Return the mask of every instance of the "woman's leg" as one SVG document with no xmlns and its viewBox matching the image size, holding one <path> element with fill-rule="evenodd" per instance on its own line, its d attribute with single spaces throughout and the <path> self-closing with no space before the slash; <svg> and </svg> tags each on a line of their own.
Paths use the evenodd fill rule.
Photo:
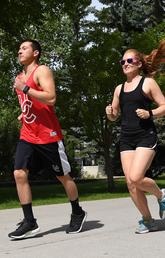
<svg viewBox="0 0 165 258">
<path fill-rule="evenodd" d="M 140 190 L 151 193 L 157 197 L 157 199 L 161 199 L 162 195 L 162 193 L 161 191 L 154 180 L 145 176 L 146 171 L 150 166 L 155 154 L 155 151 L 147 148 L 143 148 L 141 147 L 136 149 L 133 161 L 131 165 L 131 170 L 129 174 L 130 179 L 133 184 Z"/>
<path fill-rule="evenodd" d="M 121 160 L 124 173 L 126 178 L 128 189 L 130 193 L 132 199 L 137 208 L 145 219 L 147 219 L 147 220 L 151 218 L 151 215 L 148 207 L 147 200 L 145 194 L 143 190 L 137 188 L 135 184 L 131 181 L 130 176 L 133 173 L 132 168 L 133 166 L 134 168 L 134 162 L 136 154 L 136 151 L 124 151 L 122 152 L 121 153 Z M 137 166 L 138 168 L 138 165 Z"/>
</svg>

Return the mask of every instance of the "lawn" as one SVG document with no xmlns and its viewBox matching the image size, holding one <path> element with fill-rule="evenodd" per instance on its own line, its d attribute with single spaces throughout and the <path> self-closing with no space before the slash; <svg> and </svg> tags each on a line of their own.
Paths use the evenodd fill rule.
<svg viewBox="0 0 165 258">
<path fill-rule="evenodd" d="M 115 189 L 114 193 L 109 193 L 107 190 L 107 182 L 105 179 L 99 180 L 88 180 L 81 182 L 77 182 L 79 192 L 80 200 L 83 201 L 98 200 L 105 199 L 120 198 L 129 196 L 126 184 L 124 178 L 120 179 L 115 179 Z M 63 186 L 60 184 L 51 184 L 47 185 L 32 185 L 33 201 L 33 205 L 41 205 L 52 204 L 63 203 L 68 202 L 68 198 L 66 196 Z M 0 188 L 0 209 L 6 209 L 20 207 L 18 200 L 15 186 L 6 187 L 2 186 Z M 161 189 L 165 187 L 165 173 L 156 180 Z"/>
</svg>

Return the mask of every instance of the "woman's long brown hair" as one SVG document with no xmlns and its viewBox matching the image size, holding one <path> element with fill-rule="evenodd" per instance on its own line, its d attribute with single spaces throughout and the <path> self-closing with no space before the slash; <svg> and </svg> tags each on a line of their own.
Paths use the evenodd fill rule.
<svg viewBox="0 0 165 258">
<path fill-rule="evenodd" d="M 129 49 L 125 52 L 133 52 L 138 60 L 142 62 L 142 66 L 141 69 L 146 76 L 154 77 L 158 72 L 164 72 L 163 70 L 164 68 L 163 63 L 165 66 L 165 39 L 161 40 L 157 49 L 152 50 L 152 52 L 148 55 L 141 53 L 135 49 Z"/>
</svg>

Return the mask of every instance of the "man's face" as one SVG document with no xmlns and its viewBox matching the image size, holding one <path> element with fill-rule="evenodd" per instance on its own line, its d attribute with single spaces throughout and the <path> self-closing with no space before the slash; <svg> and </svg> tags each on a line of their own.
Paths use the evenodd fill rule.
<svg viewBox="0 0 165 258">
<path fill-rule="evenodd" d="M 23 42 L 20 46 L 18 53 L 18 59 L 20 63 L 24 65 L 28 64 L 34 60 L 35 58 L 35 54 L 34 54 L 35 52 L 32 47 L 32 43 L 30 42 Z"/>
</svg>

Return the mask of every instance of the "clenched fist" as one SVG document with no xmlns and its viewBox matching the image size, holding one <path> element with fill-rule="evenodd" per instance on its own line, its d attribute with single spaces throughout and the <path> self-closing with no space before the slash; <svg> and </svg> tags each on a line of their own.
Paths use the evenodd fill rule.
<svg viewBox="0 0 165 258">
<path fill-rule="evenodd" d="M 106 105 L 106 109 L 104 110 L 106 110 L 106 114 L 109 115 L 113 115 L 113 109 L 111 104 L 110 103 L 107 107 Z"/>
<path fill-rule="evenodd" d="M 137 109 L 136 112 L 137 116 L 142 119 L 148 119 L 150 116 L 150 114 L 148 110 L 141 109 Z"/>
</svg>

